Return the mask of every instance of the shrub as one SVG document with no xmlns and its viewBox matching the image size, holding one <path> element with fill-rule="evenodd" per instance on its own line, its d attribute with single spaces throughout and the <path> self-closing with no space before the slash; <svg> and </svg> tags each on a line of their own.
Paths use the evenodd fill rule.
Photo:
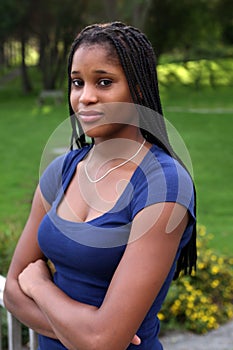
<svg viewBox="0 0 233 350">
<path fill-rule="evenodd" d="M 20 233 L 22 229 L 20 225 L 19 224 L 11 223 L 5 223 L 3 227 L 3 228 L 0 229 L 0 274 L 5 276 L 7 272 L 13 253 Z"/>
<path fill-rule="evenodd" d="M 162 330 L 174 328 L 184 328 L 200 334 L 216 328 L 221 324 L 227 321 L 233 317 L 233 258 L 229 258 L 221 256 L 211 249 L 208 248 L 208 242 L 211 238 L 211 235 L 207 233 L 204 226 L 198 227 L 198 238 L 197 242 L 198 250 L 198 254 L 197 271 L 191 276 L 181 276 L 178 280 L 173 282 L 170 289 L 162 309 L 158 316 L 162 321 Z"/>
<path fill-rule="evenodd" d="M 189 61 L 182 63 L 170 63 L 158 65 L 158 72 L 159 80 L 161 85 L 169 86 L 172 84 L 179 84 L 187 86 L 192 86 L 196 88 L 207 86 L 215 87 L 224 86 L 231 86 L 233 81 L 232 71 L 233 61 L 230 57 L 230 59 L 206 60 Z"/>
</svg>

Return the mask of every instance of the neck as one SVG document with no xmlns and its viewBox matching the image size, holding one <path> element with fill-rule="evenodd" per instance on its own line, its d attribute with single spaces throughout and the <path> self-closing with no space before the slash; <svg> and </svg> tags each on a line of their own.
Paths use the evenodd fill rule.
<svg viewBox="0 0 233 350">
<path fill-rule="evenodd" d="M 139 129 L 137 127 L 136 132 L 133 129 L 131 134 L 126 136 L 122 135 L 121 136 L 108 139 L 106 138 L 95 138 L 94 141 L 95 151 L 95 155 L 103 159 L 110 158 L 122 158 L 121 155 L 126 156 L 126 158 L 128 153 L 128 155 L 138 148 L 138 147 L 144 140 L 144 138 L 141 133 Z"/>
<path fill-rule="evenodd" d="M 118 168 L 123 166 L 131 161 L 135 161 L 137 156 L 141 152 L 146 141 L 145 138 L 140 144 L 139 142 L 139 147 L 137 147 L 136 152 L 130 154 L 130 153 L 133 149 L 135 149 L 135 140 L 133 141 L 128 140 L 128 142 L 133 142 L 133 145 L 131 143 L 130 145 L 124 144 L 124 150 L 126 150 L 130 149 L 130 152 L 129 152 L 130 156 L 126 155 L 125 151 L 123 155 L 119 147 L 117 149 L 117 156 L 114 157 L 109 155 L 109 151 L 108 154 L 108 158 L 106 157 L 102 165 L 101 165 L 101 161 L 98 156 L 96 158 L 95 151 L 95 145 L 94 147 L 90 157 L 87 161 L 84 167 L 85 172 L 88 179 L 91 183 L 96 183 L 103 179 L 110 173 Z M 107 164 L 107 169 L 101 176 L 93 178 L 90 177 L 87 167 L 93 156 L 94 162 L 94 163 L 97 161 L 95 168 L 96 169 L 98 169 L 102 168 L 102 166 L 105 167 Z M 119 164 L 116 164 L 110 168 L 109 167 L 109 163 L 113 162 L 113 164 L 118 157 L 118 159 L 122 158 L 124 160 L 119 163 L 119 161 L 116 162 Z M 112 144 L 108 146 L 112 147 L 114 145 Z M 96 170 L 96 175 L 98 172 L 98 170 Z M 132 146 L 133 147 L 126 147 L 128 146 Z M 138 142 L 136 142 L 137 144 L 138 146 Z M 108 140 L 111 141 L 113 140 Z"/>
</svg>

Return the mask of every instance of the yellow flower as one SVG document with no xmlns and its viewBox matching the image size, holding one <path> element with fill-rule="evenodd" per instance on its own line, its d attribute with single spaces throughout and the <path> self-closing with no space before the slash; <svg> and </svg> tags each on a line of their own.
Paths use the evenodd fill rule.
<svg viewBox="0 0 233 350">
<path fill-rule="evenodd" d="M 177 314 L 178 314 L 179 309 L 181 305 L 181 301 L 179 300 L 175 300 L 174 304 L 171 306 L 171 312 L 176 315 Z"/>
<path fill-rule="evenodd" d="M 217 281 L 216 279 L 211 282 L 211 287 L 214 288 L 218 287 L 220 283 L 218 279 Z"/>
<path fill-rule="evenodd" d="M 159 320 L 161 320 L 161 321 L 165 319 L 165 315 L 161 312 L 159 312 L 158 315 Z"/>
<path fill-rule="evenodd" d="M 182 301 L 186 299 L 186 295 L 182 294 L 180 294 L 179 299 Z"/>
<path fill-rule="evenodd" d="M 217 265 L 213 265 L 215 266 L 212 266 L 211 271 L 213 275 L 214 273 L 214 275 L 218 273 L 219 271 L 219 267 Z"/>
<path fill-rule="evenodd" d="M 198 235 L 201 236 L 205 236 L 206 234 L 206 230 L 205 226 L 202 226 L 202 225 L 198 227 Z"/>
<path fill-rule="evenodd" d="M 202 294 L 202 292 L 199 288 L 198 290 L 197 288 L 196 293 L 197 296 L 201 296 Z"/>
<path fill-rule="evenodd" d="M 218 260 L 218 264 L 221 265 L 224 263 L 224 259 L 221 257 L 219 257 Z"/>
<path fill-rule="evenodd" d="M 205 264 L 202 262 L 198 262 L 197 267 L 199 270 L 204 269 L 205 268 Z"/>
<path fill-rule="evenodd" d="M 233 306 L 231 305 L 227 307 L 226 308 L 226 312 L 229 319 L 233 317 Z"/>
<path fill-rule="evenodd" d="M 207 302 L 207 300 L 208 300 L 206 296 L 202 296 L 200 299 L 201 303 L 203 303 L 203 304 Z"/>
<path fill-rule="evenodd" d="M 213 254 L 211 257 L 211 259 L 213 262 L 217 260 L 217 256 Z"/>
<path fill-rule="evenodd" d="M 189 309 L 193 309 L 194 307 L 194 303 L 193 302 L 189 302 L 188 301 L 187 306 Z"/>
</svg>

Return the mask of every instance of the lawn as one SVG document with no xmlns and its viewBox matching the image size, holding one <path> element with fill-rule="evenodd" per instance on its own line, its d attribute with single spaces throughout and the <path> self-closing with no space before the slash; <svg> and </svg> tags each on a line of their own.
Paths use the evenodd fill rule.
<svg viewBox="0 0 233 350">
<path fill-rule="evenodd" d="M 5 101 L 1 100 L 1 109 L 0 113 L 1 127 L 0 131 L 1 143 L 0 145 L 2 169 L 1 174 L 0 190 L 2 198 L 0 205 L 0 216 L 1 224 L 9 220 L 13 219 L 22 221 L 25 216 L 25 211 L 27 211 L 32 197 L 32 192 L 39 178 L 39 168 L 41 155 L 48 139 L 50 135 L 61 121 L 67 117 L 67 112 L 66 107 L 62 105 L 56 106 L 45 106 L 41 108 L 37 105 L 37 101 L 36 97 L 17 97 L 15 96 Z"/>
<path fill-rule="evenodd" d="M 233 104 L 230 88 L 223 87 L 215 89 L 203 88 L 199 90 L 192 90 L 180 87 L 180 88 L 166 90 L 163 94 L 164 109 L 164 113 L 169 121 L 176 129 L 181 136 L 185 143 L 189 152 L 195 181 L 197 190 L 198 210 L 198 222 L 206 226 L 208 232 L 213 233 L 213 238 L 211 242 L 212 246 L 224 253 L 232 255 L 233 239 L 233 217 L 232 213 L 233 195 L 232 187 L 233 171 L 233 159 L 232 155 L 233 147 Z"/>
<path fill-rule="evenodd" d="M 232 115 L 233 103 L 231 96 L 231 88 L 222 86 L 214 88 L 206 87 L 194 88 L 177 85 L 167 86 L 163 85 L 161 89 L 161 93 L 165 116 L 181 136 L 185 143 L 190 154 L 198 196 L 198 219 L 199 223 L 206 226 L 208 231 L 213 234 L 213 239 L 210 244 L 222 252 L 232 256 L 233 236 L 233 217 L 232 213 L 233 193 L 232 188 L 233 168 L 232 145 L 233 119 Z M 65 101 L 62 105 L 47 104 L 42 107 L 38 107 L 36 94 L 29 97 L 19 95 L 16 83 L 11 82 L 6 89 L 0 90 L 0 135 L 1 141 L 0 145 L 1 159 L 0 188 L 1 197 L 0 208 L 0 239 L 4 235 L 11 235 L 12 231 L 18 230 L 15 236 L 19 235 L 28 214 L 34 189 L 39 179 L 39 170 L 42 152 L 49 138 L 58 125 L 68 117 L 68 111 Z"/>
</svg>

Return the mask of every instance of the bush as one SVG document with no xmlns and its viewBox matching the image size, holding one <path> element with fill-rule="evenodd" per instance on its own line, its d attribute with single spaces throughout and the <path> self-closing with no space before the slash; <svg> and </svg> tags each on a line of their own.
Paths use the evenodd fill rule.
<svg viewBox="0 0 233 350">
<path fill-rule="evenodd" d="M 200 334 L 205 333 L 210 330 L 218 328 L 219 325 L 227 321 L 233 317 L 233 258 L 229 258 L 221 256 L 208 247 L 208 242 L 211 238 L 211 234 L 207 234 L 205 227 L 201 226 L 198 229 L 198 239 L 197 243 L 198 249 L 198 254 L 197 271 L 191 276 L 181 276 L 178 280 L 173 282 L 159 316 L 162 321 L 162 326 L 164 329 L 184 328 Z"/>
<path fill-rule="evenodd" d="M 15 223 L 5 223 L 1 229 L 0 230 L 0 274 L 6 276 L 7 271 L 18 239 L 20 233 L 22 229 L 20 225 Z"/>
<path fill-rule="evenodd" d="M 188 86 L 192 86 L 196 88 L 207 86 L 214 88 L 221 86 L 232 86 L 233 80 L 232 69 L 233 65 L 233 61 L 230 57 L 229 59 L 207 60 L 204 59 L 196 61 L 189 61 L 181 63 L 169 63 L 161 65 L 158 65 L 158 75 L 160 84 L 165 86 L 169 86 L 172 84 L 178 84 Z"/>
</svg>

